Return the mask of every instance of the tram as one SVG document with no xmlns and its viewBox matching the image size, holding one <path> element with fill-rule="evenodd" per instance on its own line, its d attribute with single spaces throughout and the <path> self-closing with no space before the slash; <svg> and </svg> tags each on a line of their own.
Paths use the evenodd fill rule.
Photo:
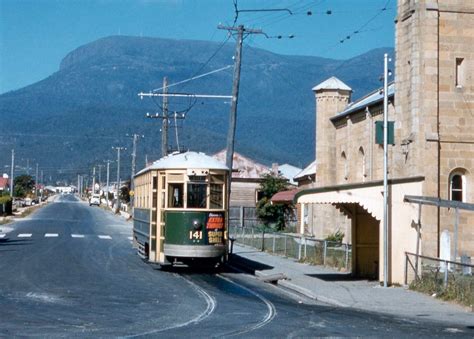
<svg viewBox="0 0 474 339">
<path fill-rule="evenodd" d="M 150 262 L 162 265 L 177 264 L 197 265 L 202 264 L 218 264 L 226 261 L 228 254 L 228 237 L 227 228 L 228 206 L 227 195 L 228 189 L 227 184 L 228 168 L 217 160 L 203 153 L 189 152 L 177 153 L 169 155 L 160 159 L 136 174 L 134 178 L 134 210 L 133 239 L 139 255 Z"/>
</svg>

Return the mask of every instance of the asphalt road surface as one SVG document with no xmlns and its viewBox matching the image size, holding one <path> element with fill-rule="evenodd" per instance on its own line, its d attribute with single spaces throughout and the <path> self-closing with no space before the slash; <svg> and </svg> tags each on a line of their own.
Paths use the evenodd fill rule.
<svg viewBox="0 0 474 339">
<path fill-rule="evenodd" d="M 307 337 L 330 336 L 423 337 L 474 336 L 474 328 L 424 322 L 329 306 L 307 299 L 228 268 L 218 272 L 183 268 L 163 271 L 142 261 L 131 247 L 131 224 L 97 207 L 90 207 L 71 195 L 63 195 L 25 220 L 16 222 L 7 239 L 0 239 L 0 337 L 147 337 Z"/>
</svg>

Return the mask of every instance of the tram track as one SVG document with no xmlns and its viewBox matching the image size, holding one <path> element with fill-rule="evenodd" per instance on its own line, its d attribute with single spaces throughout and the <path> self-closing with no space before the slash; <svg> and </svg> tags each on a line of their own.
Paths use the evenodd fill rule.
<svg viewBox="0 0 474 339">
<path fill-rule="evenodd" d="M 170 326 L 136 334 L 124 337 L 127 338 L 132 338 L 151 335 L 166 331 L 183 328 L 191 325 L 195 325 L 201 322 L 210 316 L 215 310 L 217 303 L 214 297 L 213 297 L 202 288 L 192 281 L 181 275 L 177 273 L 174 273 L 173 276 L 182 279 L 190 285 L 196 292 L 199 295 L 205 300 L 206 304 L 206 309 L 198 315 L 187 321 L 186 322 L 174 324 Z"/>
<path fill-rule="evenodd" d="M 274 319 L 277 314 L 277 312 L 274 304 L 257 292 L 250 289 L 221 274 L 216 274 L 216 278 L 217 277 L 242 289 L 255 296 L 259 299 L 266 305 L 267 309 L 267 313 L 263 319 L 257 323 L 251 326 L 241 330 L 237 330 L 229 332 L 222 334 L 222 336 L 235 336 L 251 332 L 260 328 L 268 324 Z"/>
<path fill-rule="evenodd" d="M 216 338 L 240 336 L 259 329 L 269 324 L 276 317 L 277 313 L 275 305 L 261 294 L 250 287 L 244 285 L 221 273 L 208 274 L 210 273 L 199 274 L 184 272 L 179 273 L 173 272 L 173 276 L 188 283 L 199 296 L 206 301 L 206 309 L 199 314 L 188 321 L 145 332 L 127 337 L 129 338 L 152 335 L 165 332 L 173 336 L 176 335 L 180 336 L 194 328 L 199 331 L 201 335 Z M 250 299 L 244 298 L 243 304 L 237 303 L 238 307 L 228 314 L 236 314 L 239 308 L 245 312 L 243 314 L 252 315 L 247 321 L 242 322 L 242 318 L 226 317 L 222 312 L 224 307 L 225 312 L 229 312 L 228 305 L 236 305 L 235 300 L 229 299 L 227 295 L 222 293 L 222 289 L 232 291 L 232 295 L 247 295 L 252 297 Z M 214 328 L 209 334 L 202 331 L 203 328 L 211 328 L 206 323 L 215 323 L 226 324 L 222 332 L 218 331 Z M 257 321 L 252 317 L 256 315 L 255 311 L 248 313 L 249 307 L 254 310 L 257 303 L 264 307 L 258 314 Z M 220 312 L 214 312 L 220 308 Z M 231 321 L 236 318 L 237 322 Z"/>
</svg>

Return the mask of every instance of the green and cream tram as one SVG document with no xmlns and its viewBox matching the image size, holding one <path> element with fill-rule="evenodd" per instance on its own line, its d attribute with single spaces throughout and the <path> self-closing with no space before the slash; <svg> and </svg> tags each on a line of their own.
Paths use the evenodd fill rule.
<svg viewBox="0 0 474 339">
<path fill-rule="evenodd" d="M 134 225 L 133 230 L 134 242 L 137 247 L 139 255 L 153 263 L 166 264 L 182 263 L 186 264 L 203 263 L 218 263 L 226 260 L 228 252 L 227 215 L 228 208 L 227 195 L 227 180 L 228 170 L 226 166 L 215 159 L 202 153 L 188 152 L 166 156 L 155 162 L 150 166 L 137 173 L 134 179 L 135 188 L 134 195 Z"/>
</svg>

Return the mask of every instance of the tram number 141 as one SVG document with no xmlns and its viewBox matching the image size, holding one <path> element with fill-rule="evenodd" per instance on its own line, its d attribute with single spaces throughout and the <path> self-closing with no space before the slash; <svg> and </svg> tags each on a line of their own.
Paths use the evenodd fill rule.
<svg viewBox="0 0 474 339">
<path fill-rule="evenodd" d="M 189 234 L 189 239 L 194 240 L 202 240 L 202 231 L 190 231 Z"/>
</svg>

